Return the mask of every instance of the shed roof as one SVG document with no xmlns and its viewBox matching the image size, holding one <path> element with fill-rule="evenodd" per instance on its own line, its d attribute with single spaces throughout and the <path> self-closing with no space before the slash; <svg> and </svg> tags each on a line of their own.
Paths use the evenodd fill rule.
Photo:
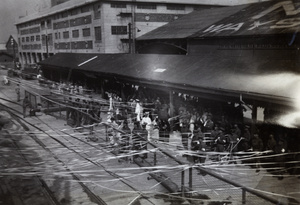
<svg viewBox="0 0 300 205">
<path fill-rule="evenodd" d="M 300 28 L 299 18 L 300 16 L 300 4 L 297 0 L 283 1 L 276 1 L 271 1 L 244 5 L 210 9 L 195 11 L 150 32 L 136 39 L 139 40 L 169 39 L 180 38 L 193 38 L 216 37 L 221 37 L 264 35 L 287 33 L 296 33 Z"/>
<path fill-rule="evenodd" d="M 288 33 L 297 33 L 300 28 L 300 23 L 299 19 L 300 15 L 300 2 L 295 0 L 288 1 L 273 1 L 261 3 L 252 4 L 246 7 L 247 8 L 240 9 L 235 13 L 226 17 L 219 21 L 205 28 L 200 30 L 190 37 L 212 37 L 216 36 L 220 37 L 231 36 L 241 36 L 264 35 L 272 35 Z"/>
<path fill-rule="evenodd" d="M 244 5 L 241 6 L 227 7 L 216 8 L 218 7 L 213 7 L 209 9 L 196 10 L 177 19 L 167 24 L 145 34 L 136 39 L 138 40 L 142 40 L 165 39 L 173 39 L 186 38 L 194 34 L 200 30 L 224 18 L 237 12 L 238 9 L 241 9 L 247 7 Z"/>
<path fill-rule="evenodd" d="M 225 95 L 225 93 L 233 93 L 236 95 L 244 94 L 254 97 L 262 96 L 271 99 L 284 99 L 290 101 L 294 99 L 296 92 L 300 91 L 299 76 L 294 74 L 296 67 L 295 62 L 287 60 L 264 60 L 256 61 L 249 57 L 220 58 L 217 55 L 204 57 L 184 55 L 169 55 L 147 54 L 89 54 L 60 53 L 39 63 L 50 68 L 52 66 L 73 69 L 78 71 L 93 72 L 99 73 L 102 75 L 108 75 L 130 80 L 134 79 L 140 82 L 153 84 L 159 86 L 174 87 L 186 90 L 200 91 L 204 90 L 211 93 Z"/>
</svg>

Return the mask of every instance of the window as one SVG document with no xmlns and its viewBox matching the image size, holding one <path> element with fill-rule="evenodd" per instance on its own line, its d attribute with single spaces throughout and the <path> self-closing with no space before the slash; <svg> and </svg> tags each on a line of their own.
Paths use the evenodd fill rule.
<svg viewBox="0 0 300 205">
<path fill-rule="evenodd" d="M 68 12 L 64 12 L 61 14 L 62 18 L 68 17 Z"/>
<path fill-rule="evenodd" d="M 34 36 L 30 36 L 32 37 L 30 39 L 32 43 L 34 40 Z"/>
<path fill-rule="evenodd" d="M 55 33 L 55 39 L 60 39 L 60 32 L 56 32 L 58 33 Z"/>
<path fill-rule="evenodd" d="M 74 38 L 78 38 L 79 36 L 79 30 L 73 30 L 72 33 L 72 37 Z"/>
<path fill-rule="evenodd" d="M 81 8 L 81 13 L 89 12 L 90 8 L 89 6 L 85 6 Z"/>
<path fill-rule="evenodd" d="M 46 35 L 43 34 L 42 37 L 42 45 L 46 45 Z"/>
<path fill-rule="evenodd" d="M 92 35 L 90 33 L 90 28 L 84 28 L 86 29 L 82 29 L 82 33 L 83 31 L 82 35 L 85 37 Z"/>
<path fill-rule="evenodd" d="M 48 44 L 51 45 L 53 44 L 53 41 L 52 34 L 48 34 Z"/>
<path fill-rule="evenodd" d="M 41 28 L 44 29 L 45 29 L 45 21 L 41 21 Z"/>
<path fill-rule="evenodd" d="M 72 26 L 76 26 L 76 19 L 72 19 L 71 21 L 70 19 L 70 23 Z"/>
<path fill-rule="evenodd" d="M 77 15 L 78 11 L 77 9 L 74 9 L 70 11 L 70 15 L 73 16 L 73 15 Z"/>
<path fill-rule="evenodd" d="M 26 42 L 29 42 L 29 39 L 31 38 L 27 37 L 26 38 Z"/>
<path fill-rule="evenodd" d="M 36 41 L 40 41 L 40 35 L 36 35 Z"/>
<path fill-rule="evenodd" d="M 22 42 L 25 42 L 25 37 L 22 37 Z"/>
<path fill-rule="evenodd" d="M 111 3 L 111 8 L 126 8 L 126 4 L 122 3 Z"/>
<path fill-rule="evenodd" d="M 127 34 L 127 26 L 111 26 L 111 31 L 112 35 L 122 35 Z"/>
<path fill-rule="evenodd" d="M 46 22 L 47 26 L 47 28 L 52 28 L 51 20 L 49 18 Z"/>
<path fill-rule="evenodd" d="M 101 6 L 102 5 L 98 4 L 93 6 L 94 14 L 94 19 L 98 19 L 101 18 Z"/>
<path fill-rule="evenodd" d="M 95 40 L 97 41 L 101 41 L 102 40 L 101 27 L 95 27 Z"/>
<path fill-rule="evenodd" d="M 137 9 L 150 9 L 155 10 L 156 8 L 156 4 L 150 4 L 152 3 L 148 4 L 139 4 L 137 5 Z"/>
<path fill-rule="evenodd" d="M 185 10 L 185 6 L 184 5 L 172 4 L 168 4 L 167 6 L 167 10 Z"/>
<path fill-rule="evenodd" d="M 65 39 L 69 38 L 69 31 L 65 31 L 64 33 L 63 31 L 63 38 Z"/>
</svg>

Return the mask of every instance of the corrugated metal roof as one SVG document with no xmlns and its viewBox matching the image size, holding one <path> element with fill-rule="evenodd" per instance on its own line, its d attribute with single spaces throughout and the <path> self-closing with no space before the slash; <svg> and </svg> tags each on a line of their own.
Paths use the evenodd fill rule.
<svg viewBox="0 0 300 205">
<path fill-rule="evenodd" d="M 300 4 L 297 0 L 285 1 L 279 1 L 271 1 L 238 6 L 219 8 L 214 8 L 206 10 L 195 11 L 150 32 L 136 39 L 139 40 L 169 39 L 206 37 L 221 36 L 235 36 L 258 35 L 263 35 L 298 32 L 300 28 L 300 23 L 299 19 L 300 15 Z"/>
<path fill-rule="evenodd" d="M 189 14 L 183 16 L 178 19 L 171 22 L 139 37 L 137 40 L 142 40 L 165 39 L 171 39 L 186 38 L 194 34 L 200 30 L 228 16 L 233 14 L 246 7 L 244 4 L 243 6 L 227 7 L 198 10 L 193 11 Z"/>
<path fill-rule="evenodd" d="M 21 18 L 16 21 L 15 25 L 16 25 L 38 19 L 45 17 L 67 10 L 81 6 L 87 4 L 98 1 L 99 0 L 71 0 L 73 1 L 68 1 L 54 6 L 50 8 L 48 8 L 36 13 L 34 13 L 31 15 L 26 16 Z"/>
<path fill-rule="evenodd" d="M 297 69 L 294 61 L 284 60 L 256 60 L 251 57 L 234 57 L 222 58 L 216 55 L 206 57 L 179 55 L 138 54 L 85 54 L 59 53 L 39 63 L 48 67 L 54 66 L 59 67 L 71 68 L 78 70 L 93 72 L 97 72 L 104 75 L 110 75 L 130 79 L 138 79 L 139 81 L 150 82 L 157 85 L 174 86 L 180 87 L 187 90 L 192 89 L 202 89 L 233 92 L 267 96 L 275 96 L 281 98 L 294 98 L 296 90 L 300 91 L 299 77 L 291 73 Z M 155 72 L 156 69 L 165 69 L 165 72 Z"/>
<path fill-rule="evenodd" d="M 253 4 L 245 8 L 241 9 L 237 9 L 237 12 L 221 20 L 210 25 L 205 28 L 200 30 L 190 37 L 194 37 L 233 36 L 238 36 L 261 35 L 271 35 L 285 33 L 291 33 L 298 32 L 300 28 L 300 2 L 297 0 L 291 0 L 289 1 L 275 1 Z"/>
</svg>

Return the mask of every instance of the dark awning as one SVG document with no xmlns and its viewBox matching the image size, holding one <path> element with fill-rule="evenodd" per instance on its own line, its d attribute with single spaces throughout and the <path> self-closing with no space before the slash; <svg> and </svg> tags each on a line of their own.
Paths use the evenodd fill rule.
<svg viewBox="0 0 300 205">
<path fill-rule="evenodd" d="M 112 76 L 130 81 L 137 81 L 141 83 L 166 87 L 172 89 L 183 90 L 211 94 L 219 96 L 233 96 L 237 98 L 241 96 L 245 98 L 274 103 L 285 104 L 293 102 L 297 92 L 299 91 L 299 76 L 291 72 L 296 70 L 296 66 L 295 62 L 287 60 L 270 60 L 262 59 L 258 60 L 250 57 L 236 57 L 220 58 L 218 55 L 201 57 L 202 56 L 176 55 L 140 54 L 86 54 L 64 53 L 58 53 L 52 57 L 41 62 L 42 67 L 52 65 L 72 68 L 74 72 L 96 72 L 104 76 Z"/>
</svg>

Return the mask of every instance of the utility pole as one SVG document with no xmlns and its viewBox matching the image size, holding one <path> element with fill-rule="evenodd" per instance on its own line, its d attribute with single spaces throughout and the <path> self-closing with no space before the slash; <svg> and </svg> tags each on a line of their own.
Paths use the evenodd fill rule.
<svg viewBox="0 0 300 205">
<path fill-rule="evenodd" d="M 45 39 L 46 43 L 46 47 L 47 59 L 49 57 L 48 46 L 48 36 L 46 31 L 46 36 Z"/>
<path fill-rule="evenodd" d="M 128 35 L 128 39 L 129 41 L 128 40 L 129 48 L 129 54 L 133 53 L 132 52 L 132 24 L 130 23 L 128 23 L 128 30 L 129 30 Z"/>
<path fill-rule="evenodd" d="M 136 0 L 132 0 L 131 13 L 131 26 L 132 24 L 131 28 L 132 26 L 131 30 L 132 34 L 131 32 L 132 41 L 131 46 L 132 46 L 131 51 L 134 55 L 135 51 L 135 47 L 136 31 L 135 16 L 135 14 Z"/>
</svg>

